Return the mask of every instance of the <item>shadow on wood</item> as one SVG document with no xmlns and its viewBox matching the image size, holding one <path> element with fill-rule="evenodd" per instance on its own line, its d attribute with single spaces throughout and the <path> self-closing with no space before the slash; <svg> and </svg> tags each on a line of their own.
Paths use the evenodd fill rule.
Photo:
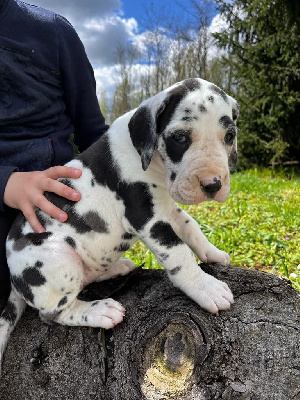
<svg viewBox="0 0 300 400">
<path fill-rule="evenodd" d="M 127 308 L 125 321 L 110 331 L 88 328 L 67 327 L 56 325 L 49 326 L 40 321 L 35 310 L 28 308 L 11 337 L 5 356 L 0 386 L 1 400 L 57 399 L 64 400 L 119 400 L 166 399 L 187 400 L 246 399 L 291 400 L 300 398 L 299 380 L 300 376 L 300 302 L 299 293 L 293 289 L 288 281 L 269 274 L 232 267 L 202 264 L 203 269 L 229 284 L 235 296 L 235 303 L 230 310 L 215 316 L 201 309 L 181 292 L 174 288 L 163 271 L 138 270 L 130 276 L 91 285 L 81 294 L 83 298 L 91 300 L 108 297 L 118 300 Z"/>
</svg>

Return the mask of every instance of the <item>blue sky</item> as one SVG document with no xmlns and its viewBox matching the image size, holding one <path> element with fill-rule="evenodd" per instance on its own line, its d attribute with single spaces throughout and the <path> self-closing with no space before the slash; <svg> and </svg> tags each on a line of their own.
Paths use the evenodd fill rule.
<svg viewBox="0 0 300 400">
<path fill-rule="evenodd" d="M 188 4 L 188 0 L 23 0 L 29 3 L 49 9 L 54 11 L 68 19 L 72 24 L 76 30 L 84 45 L 89 59 L 94 69 L 97 85 L 97 90 L 98 96 L 104 90 L 111 94 L 119 78 L 119 72 L 117 63 L 116 50 L 117 46 L 122 46 L 130 41 L 136 43 L 140 42 L 145 26 L 142 21 L 146 9 L 152 5 L 162 17 L 164 9 L 169 15 L 175 12 L 180 13 L 180 9 L 176 3 Z"/>
</svg>

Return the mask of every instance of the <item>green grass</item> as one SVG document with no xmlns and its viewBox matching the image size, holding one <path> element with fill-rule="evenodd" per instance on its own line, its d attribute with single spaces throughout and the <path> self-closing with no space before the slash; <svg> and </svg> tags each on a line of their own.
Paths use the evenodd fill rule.
<svg viewBox="0 0 300 400">
<path fill-rule="evenodd" d="M 195 205 L 183 207 L 198 223 L 206 237 L 216 246 L 230 254 L 232 265 L 267 271 L 290 279 L 300 291 L 300 180 L 294 173 L 287 177 L 283 170 L 276 173 L 272 170 L 250 170 L 250 171 L 234 173 L 231 178 L 231 194 L 225 203 L 207 202 Z M 139 241 L 126 255 L 138 264 L 144 264 L 144 268 L 161 268 L 154 255 Z"/>
</svg>

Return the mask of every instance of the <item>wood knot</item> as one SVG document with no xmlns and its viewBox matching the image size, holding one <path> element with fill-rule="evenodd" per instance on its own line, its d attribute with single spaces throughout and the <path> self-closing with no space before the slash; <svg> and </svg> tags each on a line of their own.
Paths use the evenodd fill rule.
<svg viewBox="0 0 300 400">
<path fill-rule="evenodd" d="M 148 344 L 143 355 L 144 365 L 143 381 L 141 387 L 144 394 L 147 399 L 158 398 L 157 396 L 167 396 L 168 399 L 177 399 L 189 390 L 192 383 L 191 378 L 193 374 L 195 366 L 196 353 L 198 346 L 203 345 L 203 338 L 200 332 L 195 330 L 188 326 L 182 321 L 172 321 Z"/>
</svg>

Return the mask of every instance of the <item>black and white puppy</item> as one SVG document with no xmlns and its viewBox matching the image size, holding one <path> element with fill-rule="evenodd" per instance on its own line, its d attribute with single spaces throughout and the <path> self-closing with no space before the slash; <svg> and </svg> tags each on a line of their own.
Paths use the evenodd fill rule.
<svg viewBox="0 0 300 400">
<path fill-rule="evenodd" d="M 66 164 L 82 170 L 82 176 L 77 180 L 67 179 L 61 181 L 81 193 L 81 201 L 74 203 L 52 193 L 48 195 L 49 200 L 68 213 L 69 219 L 63 224 L 37 209 L 37 215 L 48 232 L 38 234 L 33 232 L 25 218 L 21 214 L 13 226 L 7 240 L 7 257 L 11 275 L 12 289 L 9 300 L 0 320 L 0 343 L 2 356 L 9 335 L 23 311 L 26 303 L 39 310 L 41 317 L 45 320 L 67 325 L 111 328 L 122 321 L 125 313 L 124 306 L 111 299 L 87 302 L 76 299 L 79 293 L 89 283 L 126 274 L 135 268 L 135 264 L 128 259 L 120 258 L 138 239 L 142 240 L 165 268 L 171 281 L 202 307 L 212 313 L 228 309 L 233 301 L 233 296 L 227 285 L 201 270 L 196 261 L 194 253 L 204 262 L 231 263 L 228 254 L 219 250 L 207 240 L 196 222 L 175 203 L 193 204 L 212 199 L 221 202 L 225 201 L 230 191 L 229 169 L 234 168 L 237 160 L 237 134 L 236 123 L 238 108 L 236 101 L 213 84 L 198 78 L 184 80 L 145 101 L 135 110 L 129 112 L 116 120 L 105 135 L 76 159 Z"/>
</svg>

